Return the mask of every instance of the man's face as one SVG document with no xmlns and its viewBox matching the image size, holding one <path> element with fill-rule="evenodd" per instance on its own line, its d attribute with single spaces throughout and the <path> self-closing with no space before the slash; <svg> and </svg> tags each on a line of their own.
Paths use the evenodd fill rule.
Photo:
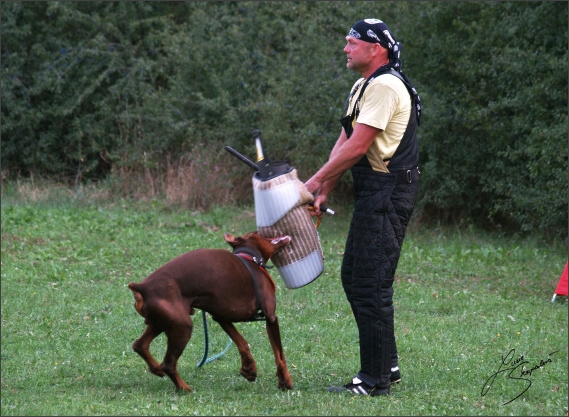
<svg viewBox="0 0 569 417">
<path fill-rule="evenodd" d="M 368 68 L 372 60 L 372 56 L 371 51 L 374 46 L 374 44 L 357 39 L 351 36 L 346 36 L 347 43 L 343 51 L 347 54 L 347 62 L 346 67 L 361 73 L 364 70 Z"/>
</svg>

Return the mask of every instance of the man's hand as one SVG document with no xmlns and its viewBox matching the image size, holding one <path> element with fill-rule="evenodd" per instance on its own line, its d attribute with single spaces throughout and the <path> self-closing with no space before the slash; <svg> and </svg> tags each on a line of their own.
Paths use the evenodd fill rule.
<svg viewBox="0 0 569 417">
<path fill-rule="evenodd" d="M 308 191 L 312 194 L 316 194 L 316 193 L 322 186 L 323 182 L 317 179 L 315 175 L 308 180 L 304 183 Z"/>
<path fill-rule="evenodd" d="M 320 205 L 325 206 L 326 201 L 326 197 L 325 197 L 321 195 L 317 195 L 314 200 L 311 206 L 308 207 L 308 208 L 310 212 L 311 216 L 316 217 L 320 219 L 324 216 L 325 212 L 321 210 L 320 209 Z"/>
</svg>

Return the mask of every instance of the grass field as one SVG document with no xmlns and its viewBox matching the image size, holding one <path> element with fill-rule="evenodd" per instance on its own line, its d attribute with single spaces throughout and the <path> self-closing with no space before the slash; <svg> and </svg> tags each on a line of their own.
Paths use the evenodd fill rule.
<svg viewBox="0 0 569 417">
<path fill-rule="evenodd" d="M 103 207 L 49 204 L 2 205 L 1 415 L 568 415 L 568 311 L 566 297 L 549 302 L 568 256 L 565 242 L 543 244 L 537 239 L 516 239 L 473 231 L 412 228 L 406 238 L 395 281 L 395 323 L 403 382 L 393 387 L 390 397 L 373 398 L 327 393 L 328 386 L 346 383 L 359 369 L 357 330 L 338 278 L 348 221 L 348 210 L 338 207 L 336 217 L 324 219 L 319 229 L 325 260 L 325 272 L 314 282 L 300 289 L 288 290 L 275 269 L 272 274 L 277 285 L 278 312 L 285 353 L 293 381 L 293 391 L 278 391 L 274 361 L 263 322 L 237 324 L 250 345 L 258 367 L 258 382 L 250 383 L 239 375 L 240 360 L 235 345 L 219 359 L 197 368 L 205 347 L 201 311 L 194 316 L 195 332 L 179 363 L 180 376 L 194 388 L 194 393 L 178 393 L 169 379 L 152 376 L 130 345 L 144 330 L 143 320 L 135 311 L 127 282 L 140 280 L 173 257 L 199 247 L 228 248 L 222 232 L 240 234 L 256 229 L 252 209 L 216 208 L 206 214 L 165 210 L 155 203 L 142 207 L 126 203 Z M 211 355 L 222 350 L 229 339 L 211 319 L 209 327 Z M 163 335 L 152 344 L 153 352 L 160 360 L 166 347 Z"/>
</svg>

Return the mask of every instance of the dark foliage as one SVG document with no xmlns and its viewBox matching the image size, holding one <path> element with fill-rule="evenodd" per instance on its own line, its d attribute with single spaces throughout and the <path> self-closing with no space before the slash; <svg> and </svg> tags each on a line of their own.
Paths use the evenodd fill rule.
<svg viewBox="0 0 569 417">
<path fill-rule="evenodd" d="M 227 144 L 253 157 L 252 128 L 261 128 L 266 156 L 288 160 L 298 168 L 301 179 L 307 179 L 325 160 L 340 131 L 339 120 L 347 91 L 359 75 L 346 69 L 343 48 L 348 27 L 363 17 L 383 18 L 403 45 L 403 69 L 420 93 L 425 108 L 420 134 L 422 183 L 418 210 L 424 219 L 479 224 L 521 232 L 542 232 L 563 238 L 567 236 L 568 157 L 567 146 L 567 2 L 261 2 L 237 1 L 233 2 L 2 2 L 2 74 L 2 175 L 9 178 L 33 174 L 69 182 L 102 180 L 123 169 L 161 167 L 168 160 L 180 160 L 200 149 L 221 149 Z M 220 164 L 232 158 L 220 152 Z"/>
</svg>

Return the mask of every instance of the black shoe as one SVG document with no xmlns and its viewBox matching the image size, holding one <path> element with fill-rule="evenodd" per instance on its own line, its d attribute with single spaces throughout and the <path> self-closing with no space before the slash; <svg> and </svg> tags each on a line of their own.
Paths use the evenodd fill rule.
<svg viewBox="0 0 569 417">
<path fill-rule="evenodd" d="M 392 372 L 391 371 L 391 375 L 390 380 L 392 384 L 398 383 L 401 382 L 401 375 L 399 370 L 396 371 Z"/>
<path fill-rule="evenodd" d="M 386 388 L 372 387 L 367 384 L 355 376 L 352 381 L 352 382 L 339 387 L 332 387 L 328 389 L 328 392 L 349 392 L 355 395 L 367 395 L 372 396 L 389 395 L 390 391 L 389 387 Z"/>
</svg>

